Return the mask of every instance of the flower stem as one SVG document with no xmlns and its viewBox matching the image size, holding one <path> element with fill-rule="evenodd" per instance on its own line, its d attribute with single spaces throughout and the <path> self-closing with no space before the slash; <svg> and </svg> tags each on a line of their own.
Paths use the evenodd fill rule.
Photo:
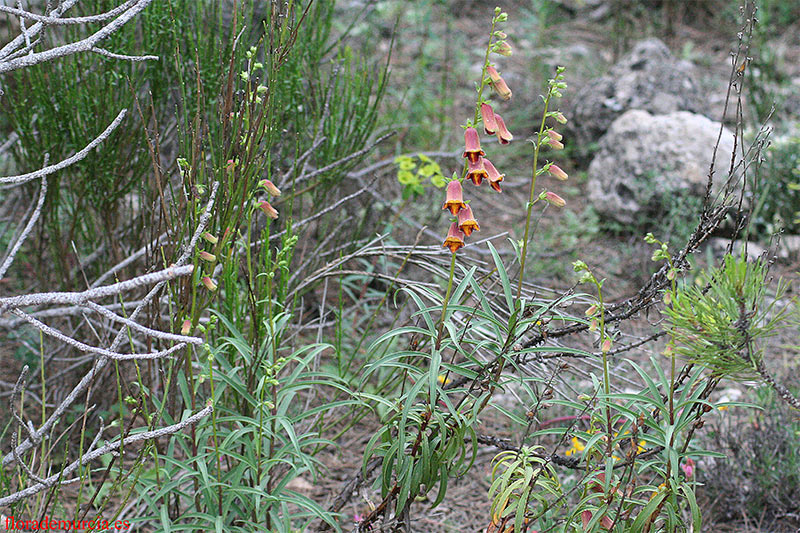
<svg viewBox="0 0 800 533">
<path fill-rule="evenodd" d="M 613 433 L 611 419 L 611 413 L 608 396 L 610 395 L 610 380 L 608 358 L 608 352 L 604 348 L 604 344 L 606 339 L 605 324 L 605 308 L 603 300 L 602 289 L 601 285 L 597 283 L 598 293 L 598 299 L 600 311 L 600 337 L 603 368 L 603 381 L 605 400 L 604 398 L 607 432 L 607 455 L 611 457 L 613 446 Z"/>
</svg>

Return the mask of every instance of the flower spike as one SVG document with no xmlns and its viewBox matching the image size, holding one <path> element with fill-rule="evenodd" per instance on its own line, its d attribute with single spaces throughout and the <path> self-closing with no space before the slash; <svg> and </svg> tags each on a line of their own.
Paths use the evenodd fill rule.
<svg viewBox="0 0 800 533">
<path fill-rule="evenodd" d="M 470 162 L 476 162 L 480 156 L 486 155 L 480 146 L 480 142 L 477 130 L 469 126 L 465 131 L 465 150 L 463 154 Z"/>
<path fill-rule="evenodd" d="M 452 223 L 449 229 L 448 234 L 443 244 L 443 247 L 449 248 L 452 253 L 454 253 L 459 249 L 464 246 L 464 234 L 459 228 L 457 222 L 452 222 Z"/>
<path fill-rule="evenodd" d="M 457 180 L 453 180 L 448 183 L 446 196 L 446 200 L 442 208 L 443 209 L 449 209 L 453 215 L 457 215 L 460 210 L 466 207 L 466 205 L 463 201 L 462 188 L 461 183 Z"/>
<path fill-rule="evenodd" d="M 470 236 L 473 231 L 480 231 L 480 229 L 477 221 L 474 217 L 471 207 L 468 205 L 466 208 L 461 210 L 458 215 L 458 227 L 466 236 Z"/>
</svg>

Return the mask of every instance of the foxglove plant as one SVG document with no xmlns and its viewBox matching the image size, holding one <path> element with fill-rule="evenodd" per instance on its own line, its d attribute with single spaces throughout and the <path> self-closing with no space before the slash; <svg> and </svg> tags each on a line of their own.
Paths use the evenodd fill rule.
<svg viewBox="0 0 800 533">
<path fill-rule="evenodd" d="M 555 129 L 567 119 L 554 105 L 565 86 L 562 67 L 548 83 L 540 125 L 533 139 L 533 166 L 524 236 L 518 247 L 520 268 L 516 298 L 505 265 L 491 243 L 487 245 L 494 261 L 493 271 L 463 268 L 461 282 L 454 284 L 456 254 L 479 225 L 463 186 L 465 179 L 479 187 L 486 180 L 498 193 L 504 176 L 486 157 L 494 157 L 478 134 L 496 135 L 501 146 L 513 139 L 499 113 L 482 97 L 485 86 L 491 86 L 502 100 L 510 98 L 512 92 L 488 57 L 492 51 L 506 56 L 511 50 L 494 24 L 506 18 L 499 10 L 495 13 L 473 120 L 465 123 L 464 168 L 449 182 L 443 207 L 453 215 L 444 244 L 451 252 L 450 276 L 444 300 L 437 292 L 418 287 L 406 291 L 419 309 L 414 322 L 382 335 L 367 352 L 382 354 L 379 360 L 368 365 L 370 374 L 390 367 L 403 377 L 400 393 L 386 409 L 390 414 L 367 446 L 360 479 L 381 464 L 381 502 L 356 522 L 358 531 L 368 531 L 380 515 L 408 525 L 410 504 L 438 487 L 433 507 L 441 501 L 449 479 L 463 474 L 462 463 L 476 459 L 478 443 L 502 449 L 493 462 L 489 493 L 492 503 L 487 533 L 538 531 L 699 531 L 702 524 L 694 488 L 705 457 L 720 455 L 701 447 L 692 439 L 718 405 L 709 397 L 724 375 L 761 376 L 791 406 L 799 402 L 767 375 L 759 340 L 768 334 L 770 313 L 763 301 L 764 269 L 735 261 L 711 275 L 708 287 L 694 290 L 675 278 L 686 269 L 686 258 L 719 223 L 732 204 L 709 202 L 693 238 L 680 253 L 673 252 L 651 236 L 647 242 L 660 245 L 652 259 L 667 262 L 635 296 L 618 303 L 607 302 L 602 279 L 582 260 L 572 265 L 594 294 L 578 295 L 588 306 L 582 317 L 557 309 L 573 297 L 572 290 L 547 303 L 539 298 L 526 304 L 522 289 L 534 205 L 564 207 L 567 201 L 537 180 L 543 173 L 561 182 L 569 178 L 561 167 L 540 157 L 545 151 L 564 149 L 564 136 Z M 496 390 L 514 380 L 531 398 L 524 415 L 494 404 L 499 412 L 526 428 L 517 447 L 505 439 L 475 434 L 479 416 Z M 636 314 L 654 311 L 663 303 L 665 328 L 640 342 L 630 342 L 618 325 Z M 553 380 L 573 365 L 571 356 L 599 370 L 597 375 L 586 372 L 588 393 L 554 393 Z M 647 369 L 619 355 L 667 335 L 666 363 L 655 358 Z M 563 340 L 587 330 L 593 349 L 570 348 Z M 613 371 L 624 362 L 632 368 L 622 392 Z M 571 414 L 540 421 L 540 411 L 554 406 Z M 484 280 L 502 288 L 496 303 L 489 299 Z M 691 362 L 679 370 L 676 362 L 683 356 Z M 572 471 L 559 479 L 558 466 Z M 551 364 L 551 378 L 541 373 Z M 727 183 L 735 176 L 732 162 Z M 438 305 L 425 305 L 423 296 Z M 568 421 L 568 426 L 548 427 Z M 433 315 L 442 314 L 437 325 Z"/>
</svg>

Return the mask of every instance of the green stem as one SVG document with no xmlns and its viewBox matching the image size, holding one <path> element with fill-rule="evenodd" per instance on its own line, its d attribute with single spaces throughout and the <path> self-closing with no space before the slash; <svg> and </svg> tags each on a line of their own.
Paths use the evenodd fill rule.
<svg viewBox="0 0 800 533">
<path fill-rule="evenodd" d="M 218 501 L 218 510 L 219 516 L 223 516 L 222 501 L 222 489 L 223 485 L 222 480 L 222 473 L 221 456 L 219 446 L 217 428 L 217 420 L 216 416 L 217 412 L 215 394 L 213 367 L 214 360 L 213 353 L 208 353 L 209 377 L 209 381 L 211 397 L 211 402 L 215 403 L 215 407 L 212 411 L 212 431 L 215 457 L 217 465 Z"/>
<path fill-rule="evenodd" d="M 444 296 L 442 311 L 438 328 L 438 332 L 436 344 L 436 350 L 440 348 L 443 335 L 443 330 L 446 312 L 452 290 L 456 260 L 456 254 L 454 251 L 451 255 L 451 261 L 448 285 L 445 297 Z"/>
<path fill-rule="evenodd" d="M 669 410 L 669 415 L 670 425 L 674 426 L 675 422 L 674 401 L 675 388 L 676 382 L 675 378 L 676 370 L 676 357 L 673 348 L 670 352 L 671 365 L 670 372 Z M 670 284 L 670 289 L 672 297 L 675 298 L 676 288 L 676 282 L 673 277 Z M 666 483 L 671 476 L 671 469 L 672 463 L 668 460 L 665 481 Z M 675 435 L 675 431 L 672 430 L 669 443 L 669 448 L 672 449 L 674 445 Z M 673 264 L 670 258 L 668 256 L 667 263 L 671 271 L 673 268 Z M 669 344 L 672 345 L 672 339 Z"/>
<path fill-rule="evenodd" d="M 480 108 L 482 101 L 482 94 L 485 84 L 486 72 L 489 61 L 489 55 L 494 35 L 494 30 L 496 22 L 495 16 L 493 17 L 490 31 L 489 40 L 486 50 L 484 59 L 480 85 L 478 91 L 478 97 L 474 113 L 473 124 L 477 124 Z"/>
<path fill-rule="evenodd" d="M 598 300 L 600 308 L 600 337 L 604 379 L 603 380 L 605 399 L 604 398 L 607 432 L 607 453 L 609 457 L 612 455 L 613 445 L 613 435 L 611 419 L 611 413 L 608 396 L 610 395 L 610 377 L 608 359 L 608 354 L 603 345 L 606 339 L 605 326 L 605 311 L 603 302 L 602 289 L 598 282 Z"/>
</svg>

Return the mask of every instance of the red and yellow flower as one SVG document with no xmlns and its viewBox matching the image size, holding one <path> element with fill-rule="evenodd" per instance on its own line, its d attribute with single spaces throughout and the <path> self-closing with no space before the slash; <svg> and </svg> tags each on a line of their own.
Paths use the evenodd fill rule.
<svg viewBox="0 0 800 533">
<path fill-rule="evenodd" d="M 483 179 L 490 177 L 485 166 L 486 159 L 480 156 L 475 162 L 471 161 L 468 161 L 468 166 L 467 179 L 470 179 L 477 187 L 481 184 Z"/>
<path fill-rule="evenodd" d="M 513 136 L 507 128 L 502 118 L 499 114 L 495 113 L 494 115 L 497 126 L 497 130 L 496 134 L 501 145 L 502 144 L 508 144 L 512 139 L 513 141 Z"/>
<path fill-rule="evenodd" d="M 460 210 L 466 207 L 466 205 L 463 200 L 463 193 L 461 183 L 457 180 L 452 180 L 447 184 L 446 200 L 441 209 L 449 209 L 453 215 L 457 215 Z"/>
<path fill-rule="evenodd" d="M 449 248 L 452 253 L 454 253 L 459 249 L 465 245 L 464 240 L 465 234 L 458 228 L 458 222 L 452 222 L 446 238 L 443 244 L 443 247 Z"/>
<path fill-rule="evenodd" d="M 471 126 L 465 129 L 465 150 L 462 156 L 466 158 L 471 162 L 475 162 L 482 156 L 486 153 L 481 149 L 479 137 L 477 130 Z"/>
<path fill-rule="evenodd" d="M 498 192 L 501 192 L 500 183 L 504 180 L 505 174 L 501 174 L 496 168 L 489 160 L 484 158 L 483 163 L 488 175 L 487 178 L 492 188 Z"/>
<path fill-rule="evenodd" d="M 473 231 L 480 231 L 479 225 L 473 214 L 471 207 L 468 205 L 458 213 L 458 227 L 466 236 L 470 236 Z"/>
</svg>

